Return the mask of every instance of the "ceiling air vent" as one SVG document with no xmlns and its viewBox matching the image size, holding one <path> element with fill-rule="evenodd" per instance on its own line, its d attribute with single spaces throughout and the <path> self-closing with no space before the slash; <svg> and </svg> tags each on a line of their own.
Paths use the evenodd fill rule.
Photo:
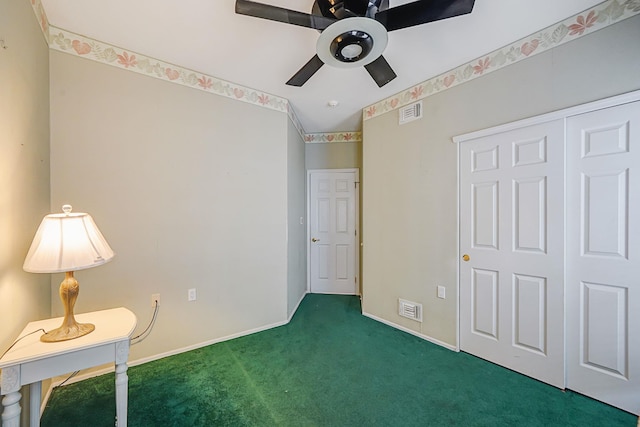
<svg viewBox="0 0 640 427">
<path fill-rule="evenodd" d="M 399 299 L 399 315 L 417 321 L 422 322 L 422 305 L 417 303 L 401 299 Z"/>
<path fill-rule="evenodd" d="M 399 124 L 401 125 L 409 122 L 415 120 L 422 118 L 422 101 L 418 101 L 418 102 L 405 106 L 399 109 Z"/>
</svg>

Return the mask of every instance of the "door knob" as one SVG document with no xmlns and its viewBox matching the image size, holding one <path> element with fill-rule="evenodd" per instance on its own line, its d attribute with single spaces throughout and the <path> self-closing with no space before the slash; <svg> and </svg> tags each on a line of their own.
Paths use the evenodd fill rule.
<svg viewBox="0 0 640 427">
<path fill-rule="evenodd" d="M 464 254 L 462 257 L 463 261 L 467 262 L 471 259 L 470 258 L 468 254 Z"/>
<path fill-rule="evenodd" d="M 316 242 L 320 241 L 320 239 L 312 238 L 312 242 Z"/>
</svg>

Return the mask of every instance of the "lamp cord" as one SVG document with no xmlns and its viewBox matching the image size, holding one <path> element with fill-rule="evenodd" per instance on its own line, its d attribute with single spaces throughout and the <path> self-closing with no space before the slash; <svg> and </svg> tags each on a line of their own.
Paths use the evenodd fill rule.
<svg viewBox="0 0 640 427">
<path fill-rule="evenodd" d="M 159 306 L 158 301 L 155 301 L 155 303 L 154 312 L 151 320 L 149 324 L 145 329 L 145 330 L 135 337 L 134 336 L 131 340 L 131 345 L 134 345 L 139 343 L 143 340 L 148 336 L 148 331 L 150 334 L 150 331 L 155 324 L 156 318 L 157 320 L 157 315 L 159 310 Z M 139 341 L 133 342 L 134 340 L 138 340 L 139 338 Z"/>
<path fill-rule="evenodd" d="M 47 333 L 44 329 L 40 328 L 40 329 L 35 330 L 15 340 L 0 357 L 0 359 L 6 355 L 18 342 L 27 337 L 37 332 L 41 331 L 46 334 Z M 81 371 L 75 371 L 60 384 L 54 388 L 56 388 L 62 386 L 70 379 L 79 373 Z"/>
<path fill-rule="evenodd" d="M 155 323 L 159 307 L 157 300 L 155 306 L 154 311 L 151 322 L 149 324 L 142 333 L 135 337 L 131 338 L 131 341 L 138 339 L 144 335 Z M 66 378 L 62 383 L 58 384 L 55 388 L 62 387 L 66 383 L 72 378 L 76 376 L 80 371 L 75 371 Z M 134 343 L 134 342 L 131 343 L 132 345 L 141 342 L 141 340 Z"/>
<path fill-rule="evenodd" d="M 21 337 L 20 337 L 13 342 L 5 352 L 4 351 L 0 357 L 1 360 L 19 341 L 37 332 L 41 331 L 46 334 L 47 333 L 44 329 L 40 328 L 25 335 Z"/>
<path fill-rule="evenodd" d="M 147 334 L 154 325 L 156 320 L 159 309 L 159 305 L 156 300 L 153 316 L 149 324 L 142 333 L 131 339 L 131 343 L 132 345 L 136 344 L 140 342 L 145 338 L 146 338 L 145 334 Z M 37 332 L 41 331 L 46 334 L 47 333 L 44 329 L 40 328 L 25 335 L 17 339 L 4 351 L 0 357 L 1 360 L 18 342 L 27 337 Z M 79 373 L 81 371 L 76 371 L 71 374 L 61 383 L 54 388 L 63 386 L 64 384 Z M 132 341 L 139 339 L 139 341 L 135 342 Z"/>
<path fill-rule="evenodd" d="M 55 388 L 62 387 L 65 383 L 78 374 L 80 371 L 78 370 L 69 375 L 66 379 L 56 386 L 52 388 Z"/>
</svg>

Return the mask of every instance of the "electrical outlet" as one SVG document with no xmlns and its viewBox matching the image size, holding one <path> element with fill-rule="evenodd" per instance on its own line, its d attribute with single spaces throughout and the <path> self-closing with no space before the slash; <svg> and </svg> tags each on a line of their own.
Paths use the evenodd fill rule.
<svg viewBox="0 0 640 427">
<path fill-rule="evenodd" d="M 152 294 L 151 299 L 151 307 L 154 308 L 156 307 L 156 302 L 159 307 L 160 305 L 160 294 L 158 293 L 156 294 Z"/>
<path fill-rule="evenodd" d="M 437 294 L 438 298 L 445 299 L 446 297 L 446 288 L 443 286 L 437 286 Z"/>
<path fill-rule="evenodd" d="M 194 288 L 192 288 L 188 290 L 188 301 L 195 301 L 197 298 L 196 289 Z"/>
</svg>

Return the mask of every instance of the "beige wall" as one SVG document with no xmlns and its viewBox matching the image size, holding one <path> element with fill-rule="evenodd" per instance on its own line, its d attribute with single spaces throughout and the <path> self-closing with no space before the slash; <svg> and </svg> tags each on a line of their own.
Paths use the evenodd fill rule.
<svg viewBox="0 0 640 427">
<path fill-rule="evenodd" d="M 363 311 L 433 339 L 455 346 L 457 325 L 457 146 L 450 141 L 453 136 L 634 90 L 640 89 L 640 29 L 640 15 L 562 46 L 425 99 L 423 119 L 399 127 L 396 110 L 365 122 L 363 152 L 363 228 L 364 242 L 363 265 Z M 424 307 L 424 322 L 420 324 L 397 316 L 397 298 L 403 298 L 422 303 Z M 436 285 L 446 286 L 447 300 L 436 298 Z"/>
<path fill-rule="evenodd" d="M 353 168 L 361 168 L 362 162 L 362 142 L 352 142 L 344 143 L 311 143 L 306 145 L 306 169 L 330 169 Z"/>
<path fill-rule="evenodd" d="M 161 293 L 161 307 L 156 324 L 149 338 L 132 348 L 131 361 L 141 359 L 284 322 L 288 316 L 287 247 L 289 173 L 300 173 L 287 163 L 288 149 L 299 145 L 289 137 L 286 114 L 243 103 L 52 51 L 51 56 L 51 162 L 52 206 L 56 208 L 68 202 L 77 210 L 90 212 L 117 255 L 110 264 L 76 273 L 82 289 L 77 305 L 78 312 L 125 306 L 136 313 L 141 331 L 151 317 L 150 294 Z M 187 302 L 187 289 L 197 288 L 197 302 Z M 63 312 L 57 301 L 53 303 L 53 314 Z M 52 293 L 59 278 L 54 276 Z"/>
<path fill-rule="evenodd" d="M 295 127 L 288 120 L 288 131 L 287 162 L 288 167 L 287 182 L 288 191 L 287 236 L 288 298 L 287 305 L 287 312 L 289 317 L 293 315 L 295 310 L 307 291 L 306 212 L 306 183 L 305 160 L 305 143 Z"/>
<path fill-rule="evenodd" d="M 21 267 L 35 232 L 43 216 L 49 213 L 49 105 L 48 48 L 29 2 L 21 1 L 1 1 L 0 6 L 0 39 L 4 40 L 6 48 L 0 50 L 0 355 L 8 348 L 28 322 L 50 317 L 50 275 L 25 273 Z M 28 426 L 29 401 L 28 386 L 22 389 L 23 397 L 21 423 Z"/>
<path fill-rule="evenodd" d="M 0 277 L 0 354 L 9 346 L 29 321 L 50 317 L 49 275 L 25 273 L 22 269 L 22 264 L 39 223 L 49 210 L 49 104 L 48 49 L 29 2 L 21 1 L 1 1 L 0 6 L 0 37 L 8 48 L 0 50 Z"/>
</svg>

